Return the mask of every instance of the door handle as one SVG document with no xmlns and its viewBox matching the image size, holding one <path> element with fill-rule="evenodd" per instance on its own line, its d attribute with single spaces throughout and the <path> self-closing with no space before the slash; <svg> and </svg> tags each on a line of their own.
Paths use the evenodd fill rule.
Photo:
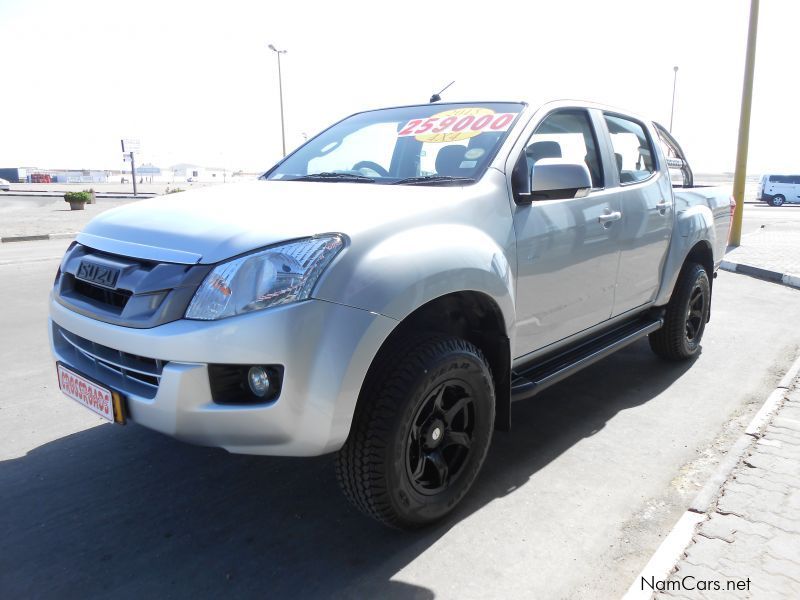
<svg viewBox="0 0 800 600">
<path fill-rule="evenodd" d="M 610 225 L 611 222 L 620 220 L 622 217 L 622 213 L 619 211 L 615 211 L 607 214 L 600 215 L 598 218 L 598 222 L 607 226 Z"/>
<path fill-rule="evenodd" d="M 658 209 L 660 214 L 663 215 L 665 214 L 667 209 L 670 205 L 670 203 L 664 200 L 660 201 L 657 205 L 656 203 L 656 208 Z"/>
</svg>

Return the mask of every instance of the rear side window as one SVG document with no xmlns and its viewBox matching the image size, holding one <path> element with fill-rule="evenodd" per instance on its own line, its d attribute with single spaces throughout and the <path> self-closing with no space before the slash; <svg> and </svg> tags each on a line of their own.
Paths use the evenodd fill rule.
<svg viewBox="0 0 800 600">
<path fill-rule="evenodd" d="M 642 125 L 634 121 L 616 115 L 604 114 L 604 118 L 609 131 L 620 181 L 623 185 L 645 180 L 655 174 L 655 154 L 650 141 Z"/>
</svg>

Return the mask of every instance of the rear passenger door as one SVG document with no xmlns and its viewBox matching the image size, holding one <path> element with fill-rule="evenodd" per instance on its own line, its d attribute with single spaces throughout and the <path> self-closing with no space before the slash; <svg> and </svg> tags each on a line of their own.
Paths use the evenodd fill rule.
<svg viewBox="0 0 800 600">
<path fill-rule="evenodd" d="M 603 112 L 604 134 L 615 162 L 614 176 L 622 219 L 618 228 L 620 256 L 612 316 L 621 315 L 653 301 L 659 288 L 670 239 L 674 218 L 672 186 L 667 167 L 658 163 L 663 159 L 656 151 L 653 136 L 644 124 L 630 117 L 608 112 Z"/>
</svg>

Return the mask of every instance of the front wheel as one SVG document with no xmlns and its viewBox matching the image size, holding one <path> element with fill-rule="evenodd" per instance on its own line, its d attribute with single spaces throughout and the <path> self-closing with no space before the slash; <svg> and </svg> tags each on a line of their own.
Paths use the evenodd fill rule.
<svg viewBox="0 0 800 600">
<path fill-rule="evenodd" d="M 785 198 L 781 195 L 777 195 L 773 197 L 772 197 L 769 202 L 770 205 L 776 207 L 783 205 L 785 201 Z"/>
<path fill-rule="evenodd" d="M 659 356 L 668 360 L 683 360 L 694 356 L 699 350 L 710 308 L 711 288 L 708 274 L 701 264 L 689 263 L 684 266 L 667 307 L 663 327 L 649 335 L 650 348 Z"/>
<path fill-rule="evenodd" d="M 412 337 L 380 357 L 367 382 L 347 441 L 336 457 L 337 476 L 344 493 L 353 504 L 364 513 L 392 527 L 408 529 L 419 527 L 440 519 L 456 506 L 474 482 L 486 456 L 494 425 L 494 387 L 490 370 L 480 350 L 465 340 L 453 337 L 424 335 Z"/>
</svg>

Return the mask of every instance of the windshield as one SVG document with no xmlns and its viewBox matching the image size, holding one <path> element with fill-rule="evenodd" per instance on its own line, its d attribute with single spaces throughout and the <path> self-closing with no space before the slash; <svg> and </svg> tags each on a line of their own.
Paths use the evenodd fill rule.
<svg viewBox="0 0 800 600">
<path fill-rule="evenodd" d="M 354 115 L 336 124 L 308 142 L 263 176 L 267 179 L 280 180 L 349 181 L 365 183 L 443 185 L 450 183 L 462 185 L 477 181 L 483 174 L 524 106 L 520 103 L 472 103 L 468 104 L 435 104 L 377 110 Z"/>
</svg>

